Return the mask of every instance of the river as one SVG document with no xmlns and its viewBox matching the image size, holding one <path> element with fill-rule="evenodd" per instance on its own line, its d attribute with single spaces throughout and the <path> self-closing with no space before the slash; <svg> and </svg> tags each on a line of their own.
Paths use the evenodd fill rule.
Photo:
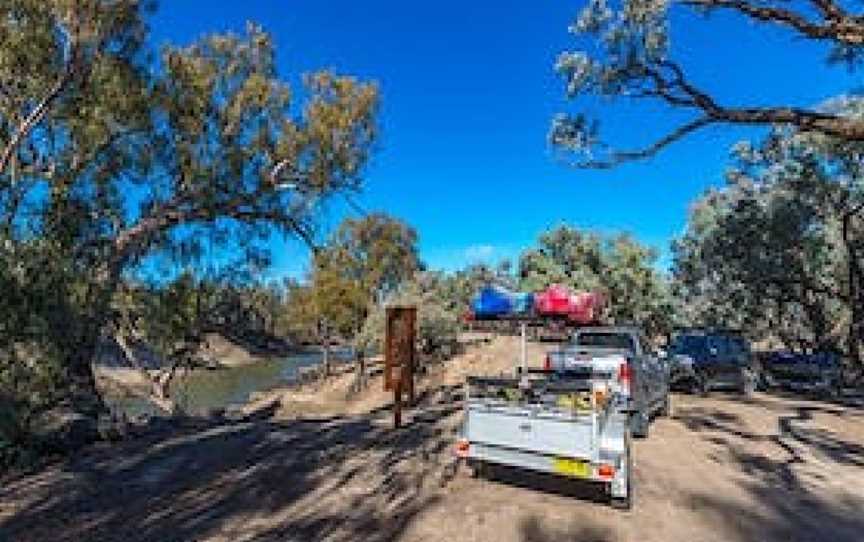
<svg viewBox="0 0 864 542">
<path fill-rule="evenodd" d="M 322 352 L 313 350 L 248 365 L 214 370 L 197 370 L 179 379 L 172 388 L 172 396 L 185 413 L 196 415 L 202 415 L 212 410 L 246 403 L 253 392 L 264 391 L 288 384 L 295 380 L 299 369 L 319 364 L 322 360 Z M 142 398 L 129 396 L 109 396 L 105 399 L 112 411 L 134 417 L 142 414 L 159 415 L 160 411 L 154 405 Z M 345 362 L 353 359 L 352 352 L 348 349 L 335 349 L 330 351 L 333 363 Z"/>
</svg>

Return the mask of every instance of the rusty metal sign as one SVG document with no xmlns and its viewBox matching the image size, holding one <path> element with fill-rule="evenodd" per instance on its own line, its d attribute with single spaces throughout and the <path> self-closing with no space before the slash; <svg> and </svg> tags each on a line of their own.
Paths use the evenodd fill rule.
<svg viewBox="0 0 864 542">
<path fill-rule="evenodd" d="M 407 401 L 409 405 L 413 405 L 415 397 L 414 382 L 414 373 L 416 358 L 415 340 L 416 336 L 416 307 L 387 307 L 386 312 L 384 391 L 394 391 L 394 409 L 395 423 L 398 427 L 400 420 L 402 395 L 407 393 Z"/>
</svg>

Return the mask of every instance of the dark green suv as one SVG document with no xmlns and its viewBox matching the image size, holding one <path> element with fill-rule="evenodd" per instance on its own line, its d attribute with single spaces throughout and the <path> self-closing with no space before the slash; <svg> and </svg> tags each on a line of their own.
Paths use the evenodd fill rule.
<svg viewBox="0 0 864 542">
<path fill-rule="evenodd" d="M 712 389 L 732 389 L 747 393 L 754 391 L 758 380 L 749 343 L 744 337 L 737 333 L 690 329 L 678 334 L 671 342 L 668 355 L 671 362 L 671 380 L 673 387 L 687 389 L 691 391 L 707 392 Z"/>
</svg>

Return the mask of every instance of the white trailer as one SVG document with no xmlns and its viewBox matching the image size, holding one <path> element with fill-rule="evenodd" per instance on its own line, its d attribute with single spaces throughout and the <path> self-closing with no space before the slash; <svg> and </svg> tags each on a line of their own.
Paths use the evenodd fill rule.
<svg viewBox="0 0 864 542">
<path fill-rule="evenodd" d="M 548 358 L 545 369 L 527 369 L 523 350 L 522 364 L 513 377 L 469 377 L 466 384 L 465 413 L 462 437 L 457 444 L 457 454 L 475 466 L 492 463 L 566 476 L 604 484 L 614 507 L 629 508 L 632 503 L 631 415 L 634 411 L 631 396 L 631 364 L 625 352 L 599 352 L 563 367 L 552 367 Z"/>
</svg>

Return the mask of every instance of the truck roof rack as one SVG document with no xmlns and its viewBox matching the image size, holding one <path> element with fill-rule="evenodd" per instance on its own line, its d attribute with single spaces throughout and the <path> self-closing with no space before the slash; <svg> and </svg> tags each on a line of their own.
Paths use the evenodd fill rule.
<svg viewBox="0 0 864 542">
<path fill-rule="evenodd" d="M 740 335 L 744 333 L 742 329 L 707 326 L 677 326 L 672 329 L 676 333 L 715 333 L 736 334 Z"/>
</svg>

